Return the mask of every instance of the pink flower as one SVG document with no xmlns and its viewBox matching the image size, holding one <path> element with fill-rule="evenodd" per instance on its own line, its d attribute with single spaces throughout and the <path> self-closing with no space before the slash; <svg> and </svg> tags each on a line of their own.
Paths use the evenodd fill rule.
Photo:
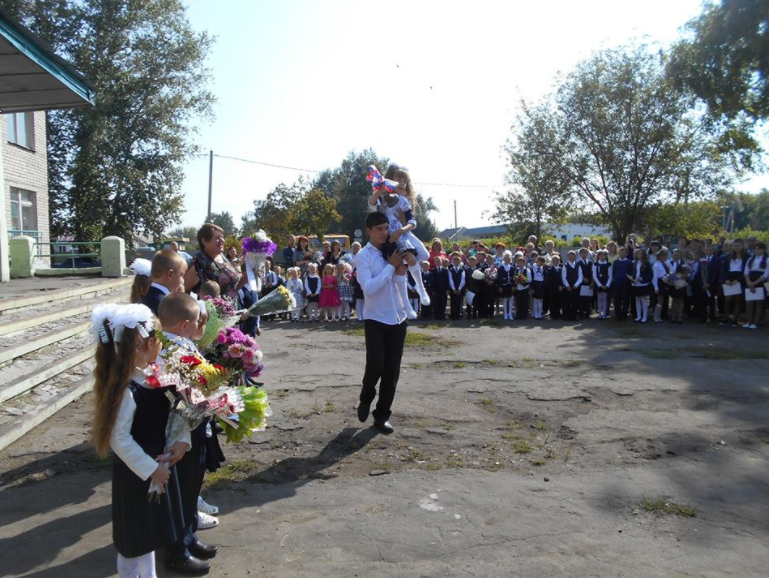
<svg viewBox="0 0 769 578">
<path fill-rule="evenodd" d="M 251 363 L 254 359 L 254 352 L 251 348 L 246 348 L 243 352 L 241 359 L 245 362 L 247 361 Z"/>
<path fill-rule="evenodd" d="M 231 356 L 235 358 L 239 358 L 242 356 L 243 352 L 240 345 L 237 344 L 229 345 L 228 352 Z"/>
<path fill-rule="evenodd" d="M 224 344 L 227 340 L 227 339 L 226 335 L 220 332 L 217 337 L 217 340 L 219 344 Z"/>
</svg>

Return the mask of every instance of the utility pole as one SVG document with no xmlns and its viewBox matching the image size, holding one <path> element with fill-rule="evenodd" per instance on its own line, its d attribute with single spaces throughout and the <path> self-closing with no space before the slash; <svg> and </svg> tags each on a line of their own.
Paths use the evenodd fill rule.
<svg viewBox="0 0 769 578">
<path fill-rule="evenodd" d="M 209 170 L 208 193 L 208 212 L 206 216 L 206 220 L 212 213 L 212 190 L 213 156 L 213 152 L 214 151 L 210 150 L 209 155 Z"/>
<path fill-rule="evenodd" d="M 454 208 L 455 226 L 455 231 L 458 227 L 457 218 L 457 204 L 455 199 L 454 201 Z"/>
</svg>

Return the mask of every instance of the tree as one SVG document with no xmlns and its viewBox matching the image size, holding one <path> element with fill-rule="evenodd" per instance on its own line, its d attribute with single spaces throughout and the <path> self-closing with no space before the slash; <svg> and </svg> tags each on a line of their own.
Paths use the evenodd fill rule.
<svg viewBox="0 0 769 578">
<path fill-rule="evenodd" d="M 327 233 L 341 220 L 341 216 L 336 209 L 337 201 L 327 195 L 324 191 L 318 188 L 312 188 L 303 195 L 294 209 L 291 224 L 294 234 L 315 235 L 320 239 Z"/>
<path fill-rule="evenodd" d="M 674 47 L 671 70 L 679 86 L 684 86 L 691 90 L 706 103 L 711 114 L 732 119 L 745 115 L 753 120 L 769 119 L 769 57 L 769 0 L 723 0 L 717 3 L 707 2 L 702 14 L 688 23 L 687 27 L 690 37 L 682 40 Z"/>
<path fill-rule="evenodd" d="M 734 209 L 734 230 L 747 229 L 751 229 L 761 231 L 769 231 L 769 190 L 765 189 L 757 194 L 740 193 L 723 195 L 718 199 L 721 206 Z"/>
<path fill-rule="evenodd" d="M 510 170 L 505 180 L 515 188 L 497 196 L 492 219 L 500 223 L 507 223 L 510 235 L 523 245 L 532 233 L 540 239 L 546 234 L 545 223 L 559 223 L 565 220 L 574 204 L 570 192 L 569 174 L 561 170 L 561 161 L 553 162 L 552 148 L 557 139 L 557 128 L 554 124 L 555 115 L 548 102 L 534 106 L 521 102 L 521 111 L 513 128 L 514 134 L 513 140 L 508 140 L 504 149 L 509 157 Z"/>
<path fill-rule="evenodd" d="M 648 239 L 656 235 L 677 237 L 683 234 L 689 238 L 710 238 L 721 232 L 722 222 L 722 212 L 719 204 L 711 201 L 699 201 L 690 203 L 661 203 L 650 205 L 643 212 L 639 226 L 644 238 Z"/>
<path fill-rule="evenodd" d="M 237 236 L 239 232 L 237 227 L 234 222 L 233 216 L 227 211 L 219 213 L 212 213 L 206 217 L 205 223 L 215 224 L 223 229 L 226 235 L 232 235 Z"/>
<path fill-rule="evenodd" d="M 662 202 L 682 203 L 707 198 L 724 189 L 747 167 L 757 151 L 750 142 L 724 138 L 724 132 L 733 128 L 710 122 L 695 110 L 693 98 L 677 90 L 668 76 L 663 54 L 653 54 L 644 46 L 634 45 L 600 52 L 580 63 L 566 78 L 553 97 L 553 139 L 550 147 L 543 147 L 541 161 L 547 167 L 557 167 L 555 174 L 568 183 L 570 191 L 583 210 L 597 213 L 602 221 L 610 227 L 615 238 L 621 241 L 639 225 L 646 208 Z"/>
<path fill-rule="evenodd" d="M 171 230 L 166 233 L 169 237 L 179 237 L 188 238 L 191 242 L 195 242 L 197 237 L 197 233 L 198 229 L 195 227 L 187 226 L 185 227 L 178 227 Z"/>
<path fill-rule="evenodd" d="M 130 246 L 135 231 L 159 236 L 168 224 L 179 220 L 182 208 L 183 163 L 196 149 L 191 141 L 194 131 L 190 121 L 210 114 L 213 97 L 207 88 L 209 74 L 203 64 L 212 42 L 207 34 L 194 32 L 187 21 L 185 8 L 179 0 L 11 0 L 4 4 L 35 32 L 52 44 L 55 51 L 69 60 L 95 85 L 96 107 L 48 113 L 50 205 L 53 233 L 67 231 L 84 240 L 110 235 L 124 236 Z"/>
</svg>

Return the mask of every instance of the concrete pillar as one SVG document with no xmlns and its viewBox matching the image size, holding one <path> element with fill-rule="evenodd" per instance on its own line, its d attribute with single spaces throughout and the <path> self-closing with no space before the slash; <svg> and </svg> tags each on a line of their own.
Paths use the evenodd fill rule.
<svg viewBox="0 0 769 578">
<path fill-rule="evenodd" d="M 103 277 L 123 277 L 126 266 L 125 251 L 125 241 L 121 238 L 114 236 L 110 236 L 101 239 L 101 265 Z"/>
<path fill-rule="evenodd" d="M 9 255 L 8 232 L 7 221 L 8 217 L 7 204 L 7 197 L 4 177 L 3 154 L 3 146 L 0 142 L 0 282 L 6 282 L 10 281 L 10 268 Z"/>
<path fill-rule="evenodd" d="M 28 236 L 20 236 L 10 239 L 8 244 L 11 262 L 10 275 L 16 278 L 26 278 L 34 276 L 35 270 L 35 239 Z"/>
</svg>

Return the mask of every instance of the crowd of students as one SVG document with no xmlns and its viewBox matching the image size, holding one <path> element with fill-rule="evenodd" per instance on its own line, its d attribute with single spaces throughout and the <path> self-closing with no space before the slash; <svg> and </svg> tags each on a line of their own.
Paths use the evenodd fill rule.
<svg viewBox="0 0 769 578">
<path fill-rule="evenodd" d="M 431 304 L 422 307 L 414 279 L 409 272 L 409 301 L 410 317 L 428 320 L 493 318 L 500 315 L 502 320 L 545 319 L 581 320 L 614 318 L 620 321 L 682 323 L 686 320 L 756 329 L 762 324 L 766 307 L 769 270 L 765 244 L 750 238 L 718 241 L 679 238 L 674 249 L 667 248 L 660 237 L 640 247 L 633 236 L 622 246 L 611 240 L 603 246 L 595 239 L 584 238 L 579 248 L 567 251 L 564 260 L 552 241 L 546 241 L 540 250 L 536 237 L 532 236 L 527 245 L 510 249 L 498 242 L 492 250 L 476 240 L 462 250 L 457 243 L 446 254 L 440 240 L 433 241 L 429 259 L 421 262 L 422 276 Z M 360 246 L 356 244 L 351 252 L 338 258 L 336 264 L 327 263 L 320 277 L 315 263 L 309 263 L 303 275 L 299 267 L 291 267 L 286 281 L 279 274 L 276 283 L 286 283 L 297 299 L 298 307 L 290 317 L 292 321 L 351 320 L 353 310 L 358 320 L 365 320 L 365 301 L 356 280 L 354 260 Z"/>
</svg>

